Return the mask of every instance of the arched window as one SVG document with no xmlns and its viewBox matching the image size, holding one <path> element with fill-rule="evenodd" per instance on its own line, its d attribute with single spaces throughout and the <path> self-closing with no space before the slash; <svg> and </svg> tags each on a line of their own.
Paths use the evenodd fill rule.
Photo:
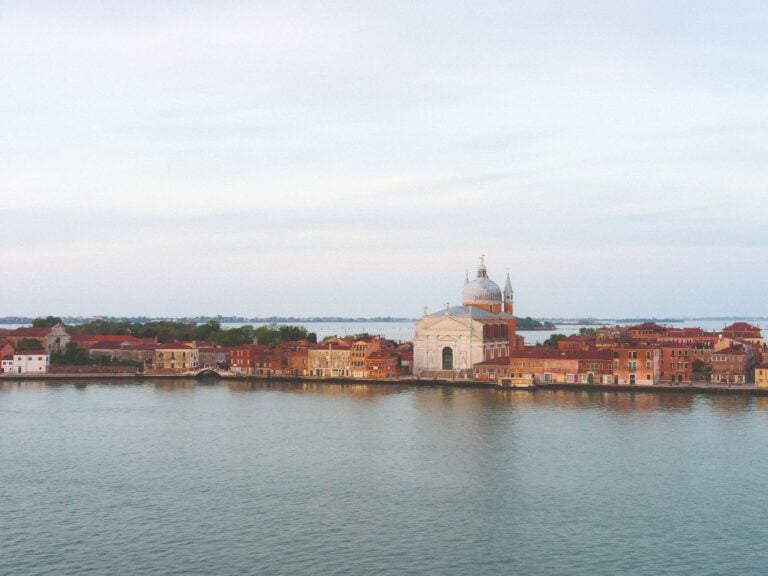
<svg viewBox="0 0 768 576">
<path fill-rule="evenodd" d="M 453 370 L 453 350 L 449 347 L 445 347 L 442 351 L 442 370 Z"/>
</svg>

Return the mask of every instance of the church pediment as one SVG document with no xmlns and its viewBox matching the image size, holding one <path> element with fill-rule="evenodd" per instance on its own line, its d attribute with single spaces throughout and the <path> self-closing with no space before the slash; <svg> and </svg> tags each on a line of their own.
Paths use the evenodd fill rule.
<svg viewBox="0 0 768 576">
<path fill-rule="evenodd" d="M 472 321 L 468 318 L 454 318 L 450 316 L 446 316 L 441 318 L 432 318 L 421 320 L 419 328 L 422 330 L 433 332 L 450 332 L 454 331 L 459 332 L 467 332 Z"/>
</svg>

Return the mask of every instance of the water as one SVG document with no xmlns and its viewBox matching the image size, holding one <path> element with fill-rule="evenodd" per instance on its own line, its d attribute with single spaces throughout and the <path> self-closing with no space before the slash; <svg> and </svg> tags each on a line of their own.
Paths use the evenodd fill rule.
<svg viewBox="0 0 768 576">
<path fill-rule="evenodd" d="M 768 566 L 766 507 L 768 492 L 768 399 L 736 396 L 561 391 L 505 392 L 493 390 L 372 386 L 211 384 L 180 381 L 164 384 L 0 383 L 0 574 L 353 574 L 575 574 L 580 575 L 651 574 L 765 574 Z"/>
</svg>

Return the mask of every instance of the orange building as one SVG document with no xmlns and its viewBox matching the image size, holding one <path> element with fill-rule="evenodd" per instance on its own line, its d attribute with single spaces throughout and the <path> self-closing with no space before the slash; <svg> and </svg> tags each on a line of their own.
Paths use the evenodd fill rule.
<svg viewBox="0 0 768 576">
<path fill-rule="evenodd" d="M 366 378 L 386 378 L 395 377 L 399 375 L 398 357 L 389 352 L 383 351 L 377 351 L 370 354 L 366 359 Z"/>
<path fill-rule="evenodd" d="M 653 385 L 658 383 L 660 379 L 660 352 L 658 347 L 645 344 L 623 344 L 613 347 L 611 351 L 613 358 L 613 378 L 614 384 L 627 385 Z"/>
<path fill-rule="evenodd" d="M 612 359 L 610 352 L 598 349 L 566 351 L 545 347 L 529 347 L 513 351 L 507 359 L 511 377 L 521 380 L 530 379 L 535 382 L 550 383 L 610 383 L 611 379 Z"/>
<path fill-rule="evenodd" d="M 382 351 L 382 343 L 380 337 L 376 337 L 368 340 L 360 340 L 355 342 L 351 345 L 350 360 L 350 376 L 358 378 L 363 378 L 367 376 L 368 370 L 366 361 L 371 355 Z"/>
<path fill-rule="evenodd" d="M 629 336 L 632 341 L 640 343 L 646 343 L 657 342 L 659 337 L 664 335 L 668 328 L 652 322 L 647 322 L 641 324 L 628 327 Z"/>
<path fill-rule="evenodd" d="M 752 344 L 756 350 L 762 351 L 765 343 L 761 333 L 761 329 L 757 326 L 744 322 L 736 322 L 724 328 L 722 332 L 723 337 L 738 340 L 743 340 Z"/>
<path fill-rule="evenodd" d="M 231 350 L 231 371 L 239 374 L 248 375 L 252 375 L 257 373 L 257 367 L 263 373 L 267 356 L 271 356 L 272 351 L 270 347 L 265 345 L 249 344 L 233 347 Z"/>
<path fill-rule="evenodd" d="M 691 383 L 693 380 L 693 370 L 694 348 L 689 346 L 670 344 L 665 344 L 660 346 L 659 350 L 660 370 L 659 376 L 661 382 L 686 383 Z"/>
</svg>

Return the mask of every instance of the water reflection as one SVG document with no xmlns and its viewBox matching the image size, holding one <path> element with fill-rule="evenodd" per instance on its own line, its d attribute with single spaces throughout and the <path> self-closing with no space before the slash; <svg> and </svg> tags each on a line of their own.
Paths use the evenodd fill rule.
<svg viewBox="0 0 768 576">
<path fill-rule="evenodd" d="M 193 379 L 143 380 L 0 380 L 0 393 L 19 390 L 30 391 L 60 390 L 71 387 L 81 390 L 96 387 L 108 387 L 113 388 L 143 386 L 164 392 L 193 391 L 199 387 L 213 389 L 223 387 L 235 394 L 274 391 L 303 394 L 317 394 L 348 397 L 361 400 L 368 400 L 395 395 L 410 394 L 416 406 L 428 406 L 432 408 L 508 410 L 524 407 L 550 407 L 569 410 L 598 409 L 619 412 L 692 411 L 699 402 L 715 411 L 727 413 L 739 413 L 747 410 L 768 411 L 768 395 L 716 393 L 708 394 L 671 391 L 637 391 L 547 389 L 527 390 L 500 390 L 492 388 L 459 388 L 447 386 L 425 387 L 395 384 L 333 383 L 298 381 L 284 382 L 230 380 L 224 381 L 215 380 L 203 381 Z"/>
<path fill-rule="evenodd" d="M 711 406 L 713 410 L 726 413 L 741 413 L 748 409 L 752 403 L 752 398 L 747 395 L 735 395 L 723 394 L 721 395 L 714 395 L 706 397 L 706 402 Z"/>
<path fill-rule="evenodd" d="M 398 385 L 376 385 L 357 383 L 347 383 L 343 384 L 299 381 L 287 382 L 227 381 L 226 385 L 231 392 L 238 393 L 244 393 L 270 391 L 275 391 L 306 394 L 318 394 L 338 396 L 348 396 L 360 399 L 381 397 L 400 393 L 406 388 Z"/>
</svg>

